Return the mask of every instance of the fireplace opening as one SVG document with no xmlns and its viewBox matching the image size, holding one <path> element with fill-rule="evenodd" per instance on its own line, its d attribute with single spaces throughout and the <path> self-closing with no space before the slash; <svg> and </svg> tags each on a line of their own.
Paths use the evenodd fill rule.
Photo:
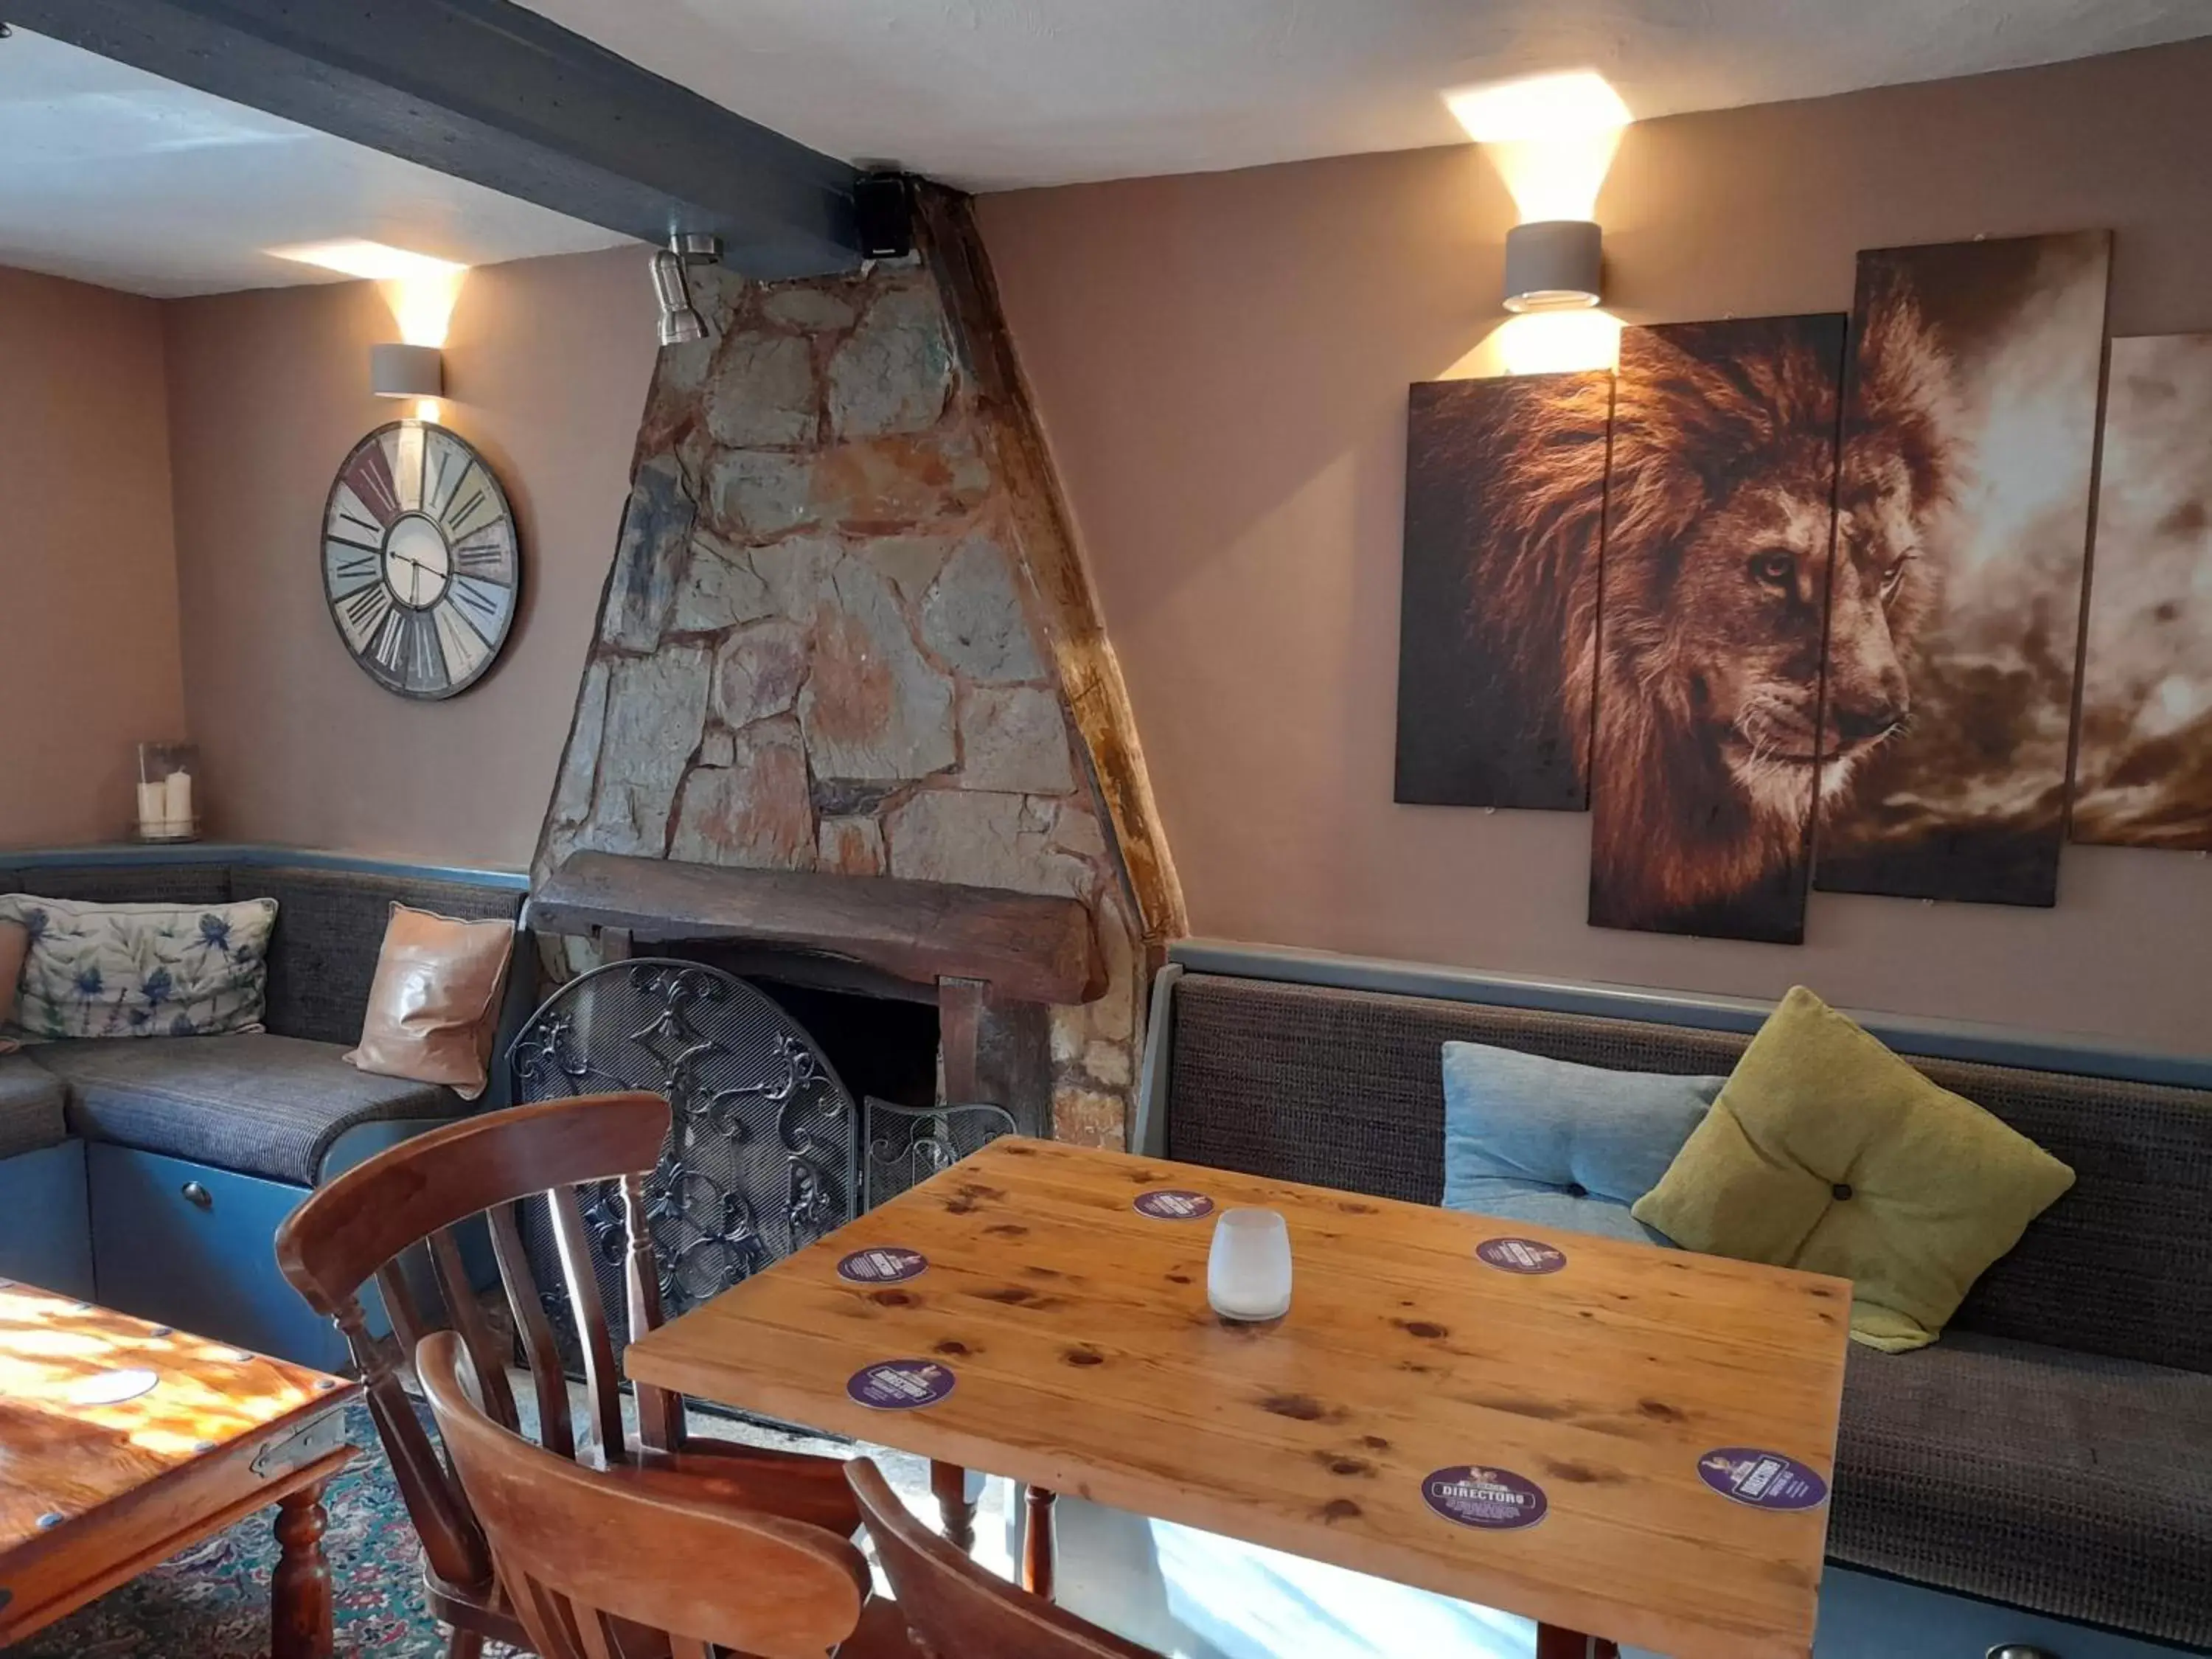
<svg viewBox="0 0 2212 1659">
<path fill-rule="evenodd" d="M 655 947 L 658 953 L 720 969 L 738 976 L 777 1004 L 811 1039 L 857 1103 L 872 1097 L 909 1107 L 928 1108 L 936 1103 L 940 1025 L 936 1005 L 907 986 L 851 963 L 805 952 L 766 950 L 712 941 L 682 941 Z"/>
<path fill-rule="evenodd" d="M 764 976 L 746 975 L 747 981 L 775 1001 L 811 1036 L 856 1100 L 878 1099 L 917 1109 L 935 1104 L 939 1022 L 935 1005 L 798 984 Z"/>
</svg>

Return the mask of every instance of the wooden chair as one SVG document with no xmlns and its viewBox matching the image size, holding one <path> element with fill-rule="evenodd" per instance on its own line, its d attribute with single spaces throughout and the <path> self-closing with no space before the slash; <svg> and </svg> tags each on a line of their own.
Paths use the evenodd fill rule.
<svg viewBox="0 0 2212 1659">
<path fill-rule="evenodd" d="M 881 1659 L 913 1655 L 895 1606 L 872 1600 L 866 1560 L 850 1540 L 808 1524 L 674 1493 L 627 1467 L 596 1471 L 543 1449 L 495 1422 L 463 1370 L 464 1340 L 453 1332 L 436 1332 L 418 1347 L 416 1364 L 443 1437 L 524 1629 L 545 1659 L 708 1659 L 724 1649 L 749 1659 Z"/>
<path fill-rule="evenodd" d="M 635 1388 L 637 1437 L 626 1433 L 610 1328 L 592 1267 L 592 1248 L 575 1186 L 618 1180 L 627 1209 L 624 1270 L 628 1329 L 632 1339 L 661 1322 L 658 1273 L 645 1213 L 643 1174 L 655 1164 L 672 1120 L 669 1103 L 655 1094 L 629 1093 L 580 1097 L 484 1115 L 416 1136 L 344 1172 L 311 1195 L 278 1229 L 276 1249 L 283 1272 L 309 1304 L 337 1322 L 363 1376 L 368 1404 L 422 1548 L 426 1588 L 434 1613 L 453 1627 L 450 1659 L 475 1659 L 487 1638 L 526 1648 L 532 1638 L 501 1593 L 486 1539 L 465 1491 L 441 1460 L 401 1382 L 402 1364 L 433 1331 L 452 1329 L 470 1355 L 491 1421 L 519 1434 L 519 1419 L 506 1368 L 512 1350 L 489 1324 L 470 1285 L 455 1225 L 483 1214 L 499 1273 L 528 1363 L 543 1446 L 549 1455 L 599 1468 L 627 1468 L 669 1498 L 753 1509 L 850 1536 L 860 1516 L 837 1460 L 684 1438 L 682 1397 L 644 1384 Z M 547 1204 L 586 1370 L 588 1419 L 574 1423 L 558 1346 L 525 1254 L 518 1208 L 538 1199 Z M 393 1334 L 371 1336 L 359 1296 L 374 1280 Z M 432 1289 L 442 1309 L 425 1313 Z"/>
<path fill-rule="evenodd" d="M 992 1575 L 930 1531 L 905 1508 L 872 1462 L 862 1457 L 844 1467 L 916 1652 L 925 1659 L 1161 1659 L 1158 1652 L 1131 1643 Z"/>
</svg>

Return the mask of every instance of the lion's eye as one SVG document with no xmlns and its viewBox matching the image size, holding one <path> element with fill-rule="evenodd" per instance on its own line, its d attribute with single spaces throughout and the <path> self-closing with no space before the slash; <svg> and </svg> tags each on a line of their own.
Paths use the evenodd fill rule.
<svg viewBox="0 0 2212 1659">
<path fill-rule="evenodd" d="M 1883 572 L 1881 586 L 1882 596 L 1886 599 L 1893 595 L 1899 586 L 1909 560 L 1900 557 Z"/>
<path fill-rule="evenodd" d="M 1785 550 L 1773 550 L 1753 556 L 1748 568 L 1753 580 L 1764 585 L 1778 588 L 1793 587 L 1796 562 L 1794 555 Z"/>
</svg>

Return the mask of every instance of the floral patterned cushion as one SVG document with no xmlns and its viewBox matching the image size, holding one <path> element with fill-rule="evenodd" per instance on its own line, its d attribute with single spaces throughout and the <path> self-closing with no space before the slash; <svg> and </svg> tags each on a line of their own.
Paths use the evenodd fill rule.
<svg viewBox="0 0 2212 1659">
<path fill-rule="evenodd" d="M 20 921 L 31 936 L 12 1032 L 28 1039 L 207 1036 L 257 1029 L 263 1017 L 267 982 L 267 951 L 278 908 L 271 898 L 210 906 L 92 903 L 14 894 L 0 896 L 0 921 Z"/>
</svg>

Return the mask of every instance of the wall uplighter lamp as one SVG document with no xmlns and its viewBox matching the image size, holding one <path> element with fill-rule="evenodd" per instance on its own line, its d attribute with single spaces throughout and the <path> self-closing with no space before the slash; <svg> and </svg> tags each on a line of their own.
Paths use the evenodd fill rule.
<svg viewBox="0 0 2212 1659">
<path fill-rule="evenodd" d="M 1601 299 L 1602 234 L 1594 218 L 1595 199 L 1630 114 L 1617 92 L 1595 71 L 1579 70 L 1525 78 L 1447 94 L 1446 102 L 1468 133 L 1492 160 L 1514 197 L 1522 222 L 1508 233 L 1505 244 L 1504 307 L 1513 313 L 1595 308 Z"/>
</svg>

